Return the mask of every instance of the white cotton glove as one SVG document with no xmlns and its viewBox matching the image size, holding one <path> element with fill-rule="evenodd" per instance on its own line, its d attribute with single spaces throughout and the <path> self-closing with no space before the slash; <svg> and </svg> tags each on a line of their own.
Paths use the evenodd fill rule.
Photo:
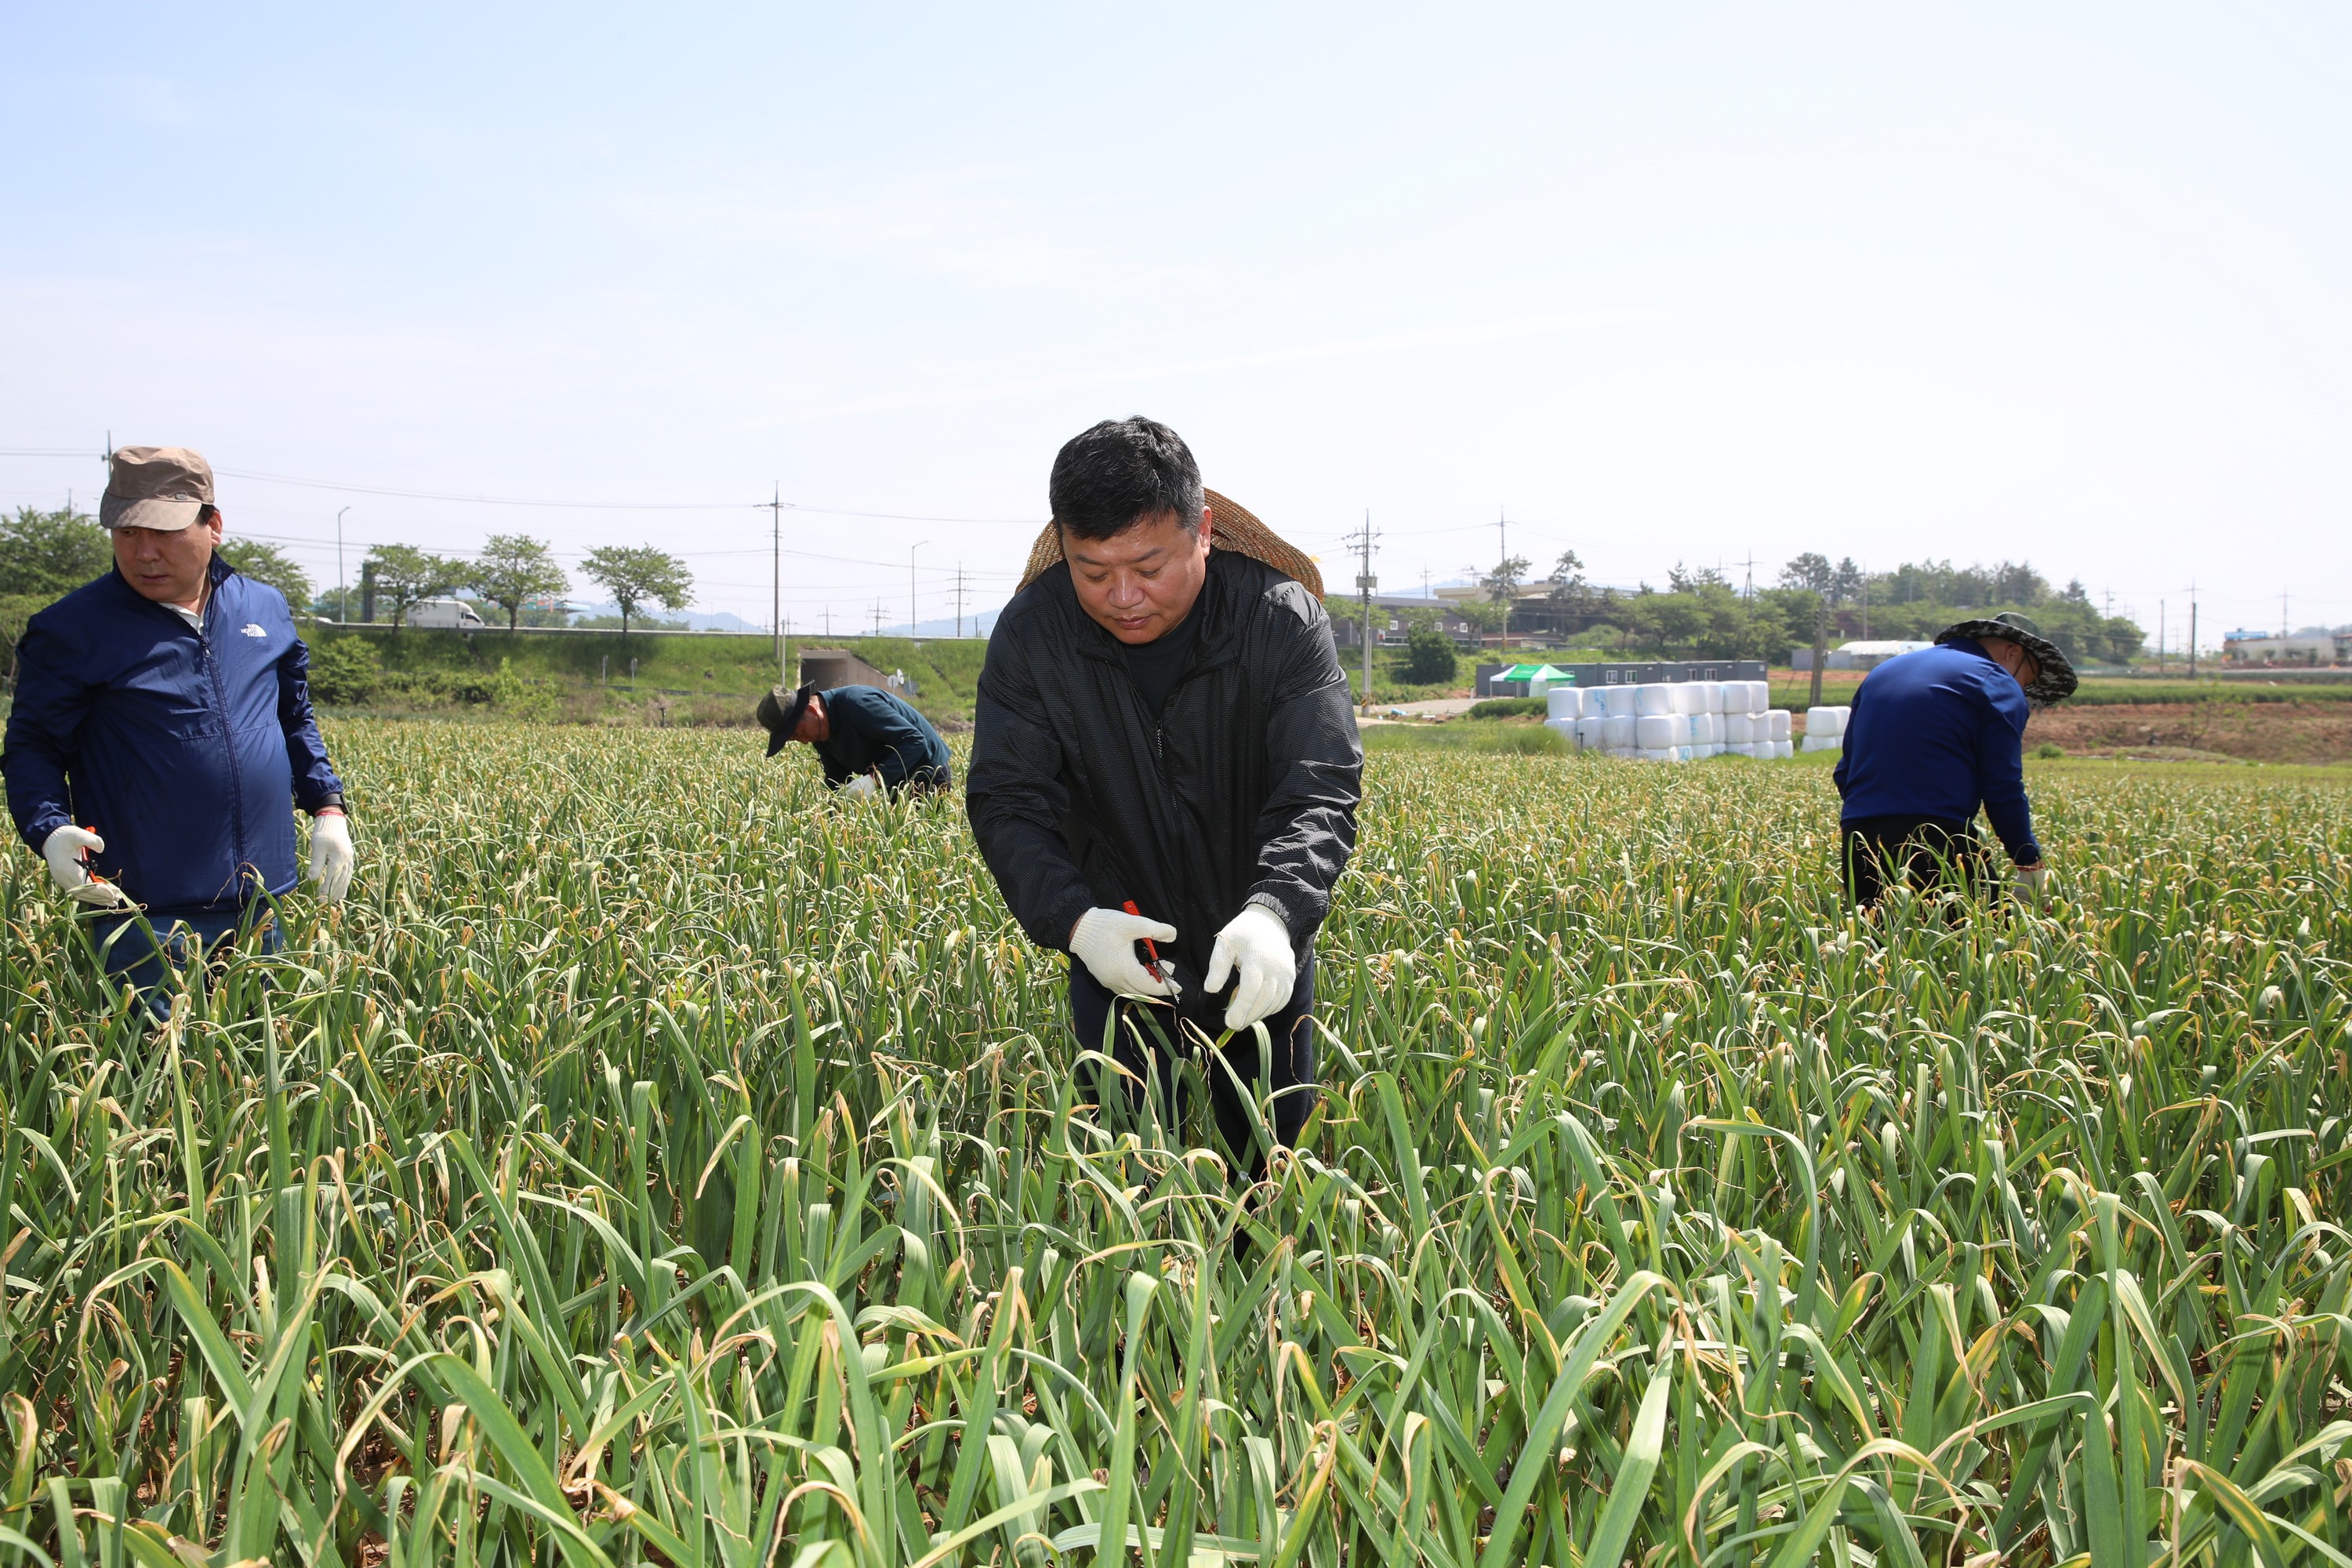
<svg viewBox="0 0 2352 1568">
<path fill-rule="evenodd" d="M 355 868 L 355 852 L 346 816 L 338 813 L 315 816 L 310 841 L 310 879 L 318 884 L 318 896 L 322 902 L 336 903 L 344 900 Z"/>
<path fill-rule="evenodd" d="M 840 790 L 845 796 L 856 797 L 869 796 L 877 793 L 880 787 L 873 774 L 860 774 L 845 783 Z"/>
<path fill-rule="evenodd" d="M 56 828 L 43 842 L 42 852 L 56 887 L 76 901 L 95 908 L 117 908 L 129 902 L 125 895 L 112 883 L 91 878 L 84 863 L 85 852 L 103 852 L 105 841 L 93 832 L 68 824 Z"/>
<path fill-rule="evenodd" d="M 1211 994 L 1221 988 L 1229 972 L 1237 972 L 1238 978 L 1223 1020 L 1228 1029 L 1242 1029 L 1280 1009 L 1289 1000 L 1297 980 L 1297 962 L 1286 923 L 1264 904 L 1250 904 L 1218 933 L 1203 983 Z"/>
<path fill-rule="evenodd" d="M 2048 877 L 2048 866 L 2046 860 L 2029 868 L 2015 868 L 2012 872 L 2012 886 L 2020 900 L 2037 903 L 2042 892 Z"/>
<path fill-rule="evenodd" d="M 1156 973 L 1137 959 L 1134 947 L 1139 941 L 1173 942 L 1178 931 L 1161 921 L 1100 906 L 1087 911 L 1074 926 L 1069 943 L 1071 953 L 1084 963 L 1097 981 L 1115 994 L 1167 997 L 1175 994 L 1164 973 Z"/>
</svg>

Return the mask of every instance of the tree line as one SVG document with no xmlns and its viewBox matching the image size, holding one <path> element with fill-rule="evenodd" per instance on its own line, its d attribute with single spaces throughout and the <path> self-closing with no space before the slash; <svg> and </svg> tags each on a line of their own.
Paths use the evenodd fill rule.
<svg viewBox="0 0 2352 1568">
<path fill-rule="evenodd" d="M 1797 647 L 1856 640 L 1927 640 L 1955 622 L 2011 610 L 2026 614 L 2071 658 L 2080 662 L 2126 663 L 2141 654 L 2146 632 L 2129 617 L 2104 615 L 2078 578 L 2058 589 L 2027 563 L 1956 567 L 1948 560 L 1906 563 L 1883 573 L 1865 573 L 1849 558 L 1833 564 L 1819 552 L 1801 553 L 1784 565 L 1776 582 L 1745 592 L 1716 568 L 1674 566 L 1663 590 L 1644 582 L 1631 591 L 1591 584 L 1576 552 L 1569 551 L 1539 579 L 1528 557 L 1509 556 L 1489 568 L 1467 568 L 1482 595 L 1445 605 L 1484 637 L 1518 636 L 1550 647 L 1657 658 L 1755 658 L 1784 665 Z M 1333 619 L 1354 623 L 1362 614 L 1360 600 L 1335 595 L 1326 601 Z M 1432 647 L 1421 659 L 1430 668 L 1441 662 Z M 1423 624 L 1414 627 L 1425 644 L 1435 635 Z M 1434 612 L 1407 620 L 1434 623 Z M 1393 607 L 1374 610 L 1383 623 Z"/>
<path fill-rule="evenodd" d="M 362 563 L 362 579 L 371 576 L 397 628 L 420 600 L 461 592 L 505 612 L 510 631 L 522 623 L 531 605 L 569 593 L 572 580 L 548 542 L 525 534 L 493 534 L 473 558 L 438 554 L 404 544 L 373 545 Z M 12 638 L 25 616 L 110 569 L 111 544 L 93 516 L 68 508 L 47 511 L 22 506 L 0 521 L 0 616 Z M 690 603 L 694 578 L 683 560 L 649 544 L 638 547 L 606 546 L 592 551 L 581 564 L 580 574 L 606 590 L 619 610 L 622 631 L 650 605 L 675 612 Z M 279 590 L 292 605 L 342 621 L 351 589 L 316 589 L 309 574 L 277 544 L 228 533 L 218 552 L 238 572 Z M 563 616 L 562 612 L 539 612 L 533 620 Z"/>
</svg>

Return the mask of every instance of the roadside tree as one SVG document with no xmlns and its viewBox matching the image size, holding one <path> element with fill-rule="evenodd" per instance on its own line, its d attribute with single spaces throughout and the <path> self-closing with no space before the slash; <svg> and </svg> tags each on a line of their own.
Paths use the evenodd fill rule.
<svg viewBox="0 0 2352 1568">
<path fill-rule="evenodd" d="M 549 543 L 520 533 L 490 535 L 468 578 L 467 584 L 485 600 L 507 610 L 510 632 L 517 626 L 523 605 L 531 599 L 565 594 L 570 584 Z"/>
<path fill-rule="evenodd" d="M 591 552 L 583 563 L 583 572 L 610 593 L 621 613 L 624 635 L 639 606 L 651 602 L 673 611 L 684 608 L 690 602 L 693 584 L 691 574 L 682 560 L 650 545 L 640 547 L 602 547 Z"/>
</svg>

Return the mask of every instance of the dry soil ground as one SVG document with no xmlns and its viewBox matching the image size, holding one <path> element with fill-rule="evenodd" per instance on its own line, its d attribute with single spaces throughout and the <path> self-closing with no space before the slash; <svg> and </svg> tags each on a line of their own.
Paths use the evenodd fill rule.
<svg viewBox="0 0 2352 1568">
<path fill-rule="evenodd" d="M 2284 763 L 2332 763 L 2352 762 L 2352 702 L 2330 701 L 2269 703 L 2219 701 L 2162 704 L 2064 706 L 2033 715 L 2025 738 L 2028 749 L 2051 742 L 2075 755 L 2212 756 L 2218 759 Z"/>
</svg>

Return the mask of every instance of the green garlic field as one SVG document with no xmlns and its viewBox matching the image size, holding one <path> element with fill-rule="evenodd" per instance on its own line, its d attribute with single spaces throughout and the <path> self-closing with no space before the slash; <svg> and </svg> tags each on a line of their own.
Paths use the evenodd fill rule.
<svg viewBox="0 0 2352 1568">
<path fill-rule="evenodd" d="M 2064 893 L 2036 913 L 1959 920 L 1906 901 L 1857 925 L 1839 907 L 1825 769 L 1383 752 L 1370 761 L 1361 846 L 1319 944 L 1325 1098 L 1302 1147 L 1253 1189 L 1234 1179 L 1201 1104 L 1176 1128 L 1078 1104 L 1057 956 L 1033 950 L 1009 921 L 954 803 L 842 810 L 799 756 L 771 763 L 740 733 L 347 722 L 329 739 L 354 794 L 362 874 L 342 910 L 289 900 L 287 963 L 233 963 L 163 1031 L 106 997 L 33 856 L 9 858 L 0 958 L 0 1561 L 66 1568 L 433 1563 L 879 1568 L 886 1563 L 1785 1564 L 2352 1563 L 2352 787 L 2322 779 L 2056 772 L 2034 783 Z"/>
</svg>

